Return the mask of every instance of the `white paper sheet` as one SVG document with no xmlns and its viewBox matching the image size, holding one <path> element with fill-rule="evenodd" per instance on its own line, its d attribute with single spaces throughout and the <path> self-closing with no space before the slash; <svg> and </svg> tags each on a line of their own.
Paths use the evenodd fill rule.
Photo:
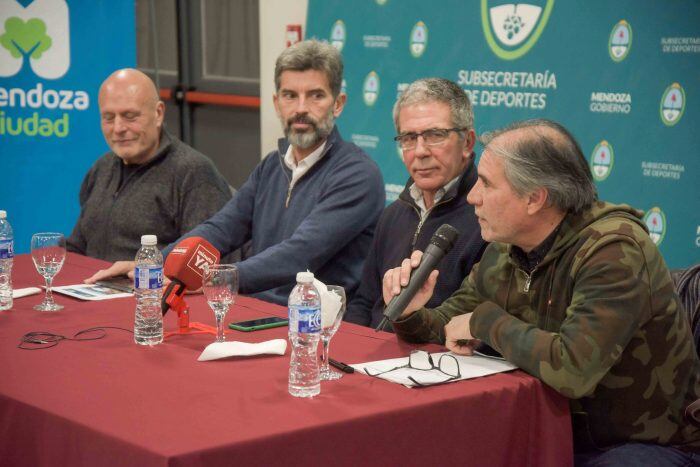
<svg viewBox="0 0 700 467">
<path fill-rule="evenodd" d="M 410 368 L 395 368 L 407 366 L 409 358 L 405 357 L 371 362 L 350 365 L 361 374 L 367 375 L 366 368 L 373 375 L 379 373 L 376 377 L 408 387 L 419 387 L 407 377 L 410 376 L 423 385 L 436 384 L 446 382 L 450 382 L 479 377 L 514 370 L 518 367 L 501 359 L 479 356 L 464 356 L 453 354 L 449 352 L 431 353 L 433 361 L 437 366 L 441 354 L 452 354 L 458 362 L 461 376 L 460 378 L 449 381 L 450 377 L 438 370 L 418 370 Z"/>
</svg>

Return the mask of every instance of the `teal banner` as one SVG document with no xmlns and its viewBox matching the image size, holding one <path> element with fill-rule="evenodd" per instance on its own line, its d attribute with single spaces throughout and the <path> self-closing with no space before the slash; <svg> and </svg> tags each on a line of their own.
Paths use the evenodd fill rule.
<svg viewBox="0 0 700 467">
<path fill-rule="evenodd" d="M 8 219 L 13 227 L 16 253 L 28 253 L 32 233 L 46 231 L 61 232 L 69 236 L 79 213 L 78 195 L 83 178 L 94 161 L 108 149 L 101 132 L 97 98 L 100 84 L 115 69 L 135 65 L 136 57 L 134 3 L 122 1 L 67 0 L 0 0 L 0 159 L 2 166 L 0 178 L 0 209 L 8 211 Z"/>
<path fill-rule="evenodd" d="M 634 0 L 574 2 L 547 0 L 513 4 L 501 1 L 419 0 L 309 0 L 308 36 L 328 41 L 340 49 L 345 61 L 344 87 L 349 99 L 338 124 L 343 136 L 365 149 L 379 164 L 385 179 L 388 203 L 396 199 L 408 177 L 397 145 L 391 111 L 398 95 L 412 80 L 433 75 L 454 80 L 469 94 L 474 107 L 477 134 L 523 119 L 548 118 L 562 123 L 573 132 L 587 156 L 602 200 L 628 204 L 644 211 L 651 234 L 672 269 L 700 262 L 700 29 L 700 1 L 640 2 Z"/>
</svg>

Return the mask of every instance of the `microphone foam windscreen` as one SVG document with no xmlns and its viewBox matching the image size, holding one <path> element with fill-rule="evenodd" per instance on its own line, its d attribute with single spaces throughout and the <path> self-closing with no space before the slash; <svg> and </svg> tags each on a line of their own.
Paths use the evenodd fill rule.
<svg viewBox="0 0 700 467">
<path fill-rule="evenodd" d="M 166 259 L 164 266 L 164 275 L 172 280 L 178 280 L 184 284 L 186 289 L 193 290 L 200 288 L 202 284 L 203 270 L 204 266 L 218 263 L 221 253 L 202 237 L 191 237 L 183 240 L 175 246 Z"/>
</svg>

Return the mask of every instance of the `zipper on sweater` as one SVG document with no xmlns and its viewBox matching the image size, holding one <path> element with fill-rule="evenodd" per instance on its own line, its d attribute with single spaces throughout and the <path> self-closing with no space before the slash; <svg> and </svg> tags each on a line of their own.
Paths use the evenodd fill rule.
<svg viewBox="0 0 700 467">
<path fill-rule="evenodd" d="M 411 205 L 416 212 L 419 218 L 419 222 L 416 230 L 413 237 L 411 245 L 411 251 L 413 251 L 419 235 L 421 230 L 424 223 L 428 218 L 433 209 L 442 204 L 449 202 L 451 200 L 442 200 L 435 204 L 429 209 L 426 212 L 425 216 L 420 216 L 420 211 L 415 205 Z"/>
<path fill-rule="evenodd" d="M 293 188 L 292 181 L 287 174 L 285 170 L 286 165 L 284 163 L 284 159 L 280 152 L 278 153 L 279 157 L 278 159 L 282 167 L 282 171 L 286 178 L 288 179 L 289 185 L 285 202 L 285 208 L 288 208 L 290 201 Z M 332 144 L 326 146 L 324 150 L 316 164 L 318 164 L 321 160 L 328 152 L 332 146 Z M 303 178 L 307 175 L 308 171 L 302 175 L 298 180 L 297 178 L 297 183 Z M 311 168 L 308 169 L 311 170 Z"/>
<path fill-rule="evenodd" d="M 292 190 L 291 180 L 290 182 L 287 193 L 285 204 L 285 208 L 288 208 L 291 196 Z"/>
<path fill-rule="evenodd" d="M 537 268 L 534 268 L 529 274 L 521 269 L 518 270 L 522 271 L 525 275 L 526 279 L 523 289 L 523 292 L 528 293 L 530 290 L 532 279 Z"/>
</svg>

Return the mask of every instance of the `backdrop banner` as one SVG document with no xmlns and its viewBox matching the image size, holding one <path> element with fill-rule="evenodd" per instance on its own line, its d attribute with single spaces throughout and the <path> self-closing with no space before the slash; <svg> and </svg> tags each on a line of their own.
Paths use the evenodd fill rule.
<svg viewBox="0 0 700 467">
<path fill-rule="evenodd" d="M 410 82 L 423 77 L 445 77 L 458 83 L 470 97 L 474 107 L 477 134 L 523 119 L 548 118 L 562 123 L 574 133 L 588 159 L 602 200 L 628 204 L 644 211 L 651 235 L 672 268 L 685 267 L 700 260 L 700 27 L 700 2 L 689 0 L 670 2 L 645 2 L 643 8 L 636 0 L 571 2 L 548 0 L 532 0 L 518 4 L 501 1 L 421 0 L 310 0 L 306 36 L 328 41 L 341 50 L 345 61 L 344 87 L 349 99 L 338 124 L 343 136 L 365 149 L 378 163 L 384 175 L 388 202 L 396 200 L 408 177 L 395 141 L 392 109 L 397 96 Z"/>
<path fill-rule="evenodd" d="M 0 159 L 2 163 L 2 180 L 0 184 L 0 209 L 6 210 L 14 231 L 16 253 L 28 253 L 31 234 L 42 231 L 54 231 L 69 235 L 79 213 L 78 195 L 83 177 L 94 161 L 108 149 L 101 132 L 97 98 L 99 85 L 113 71 L 121 67 L 134 66 L 136 61 L 134 6 L 133 2 L 81 0 L 1 0 L 0 5 Z"/>
</svg>

